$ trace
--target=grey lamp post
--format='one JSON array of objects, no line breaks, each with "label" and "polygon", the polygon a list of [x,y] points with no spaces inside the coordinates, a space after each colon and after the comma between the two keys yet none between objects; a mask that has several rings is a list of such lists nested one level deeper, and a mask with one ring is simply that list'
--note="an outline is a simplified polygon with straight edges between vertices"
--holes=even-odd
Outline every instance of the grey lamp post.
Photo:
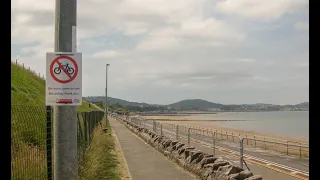
[{"label": "grey lamp post", "polygon": [[107,74],[108,70],[108,66],[110,66],[110,64],[106,64],[106,81],[105,96],[105,112],[106,124],[107,126],[108,120],[107,115],[108,111],[107,98],[107,88],[108,80],[107,76],[108,72]]}]

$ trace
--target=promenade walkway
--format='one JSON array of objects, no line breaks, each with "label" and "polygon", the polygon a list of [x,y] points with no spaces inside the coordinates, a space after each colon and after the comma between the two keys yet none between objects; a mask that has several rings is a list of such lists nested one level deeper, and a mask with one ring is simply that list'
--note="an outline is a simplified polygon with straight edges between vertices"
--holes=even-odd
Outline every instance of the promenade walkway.
[{"label": "promenade walkway", "polygon": [[110,123],[119,141],[121,147],[123,151],[130,174],[132,180],[192,180],[196,179],[194,176],[186,172],[181,168],[177,165],[167,159],[161,154],[147,144],[127,129],[123,124],[118,121],[114,119],[109,117]]}]

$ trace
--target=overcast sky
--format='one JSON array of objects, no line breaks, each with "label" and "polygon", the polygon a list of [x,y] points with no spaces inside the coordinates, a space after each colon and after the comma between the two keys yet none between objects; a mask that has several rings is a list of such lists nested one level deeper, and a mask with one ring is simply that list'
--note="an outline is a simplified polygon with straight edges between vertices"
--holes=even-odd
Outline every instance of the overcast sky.
[{"label": "overcast sky", "polygon": [[[110,63],[108,70],[108,96],[115,97],[131,101],[161,104],[166,104],[185,99],[201,98],[212,102],[227,104],[238,103],[259,103],[292,104],[309,101],[309,2],[304,0],[151,0],[78,0],[77,40],[78,52],[83,52],[83,96],[90,96],[104,95],[105,81],[105,64]],[[45,75],[45,53],[53,51],[54,29],[54,16],[55,0],[12,0],[12,58],[29,66],[37,72]]]}]

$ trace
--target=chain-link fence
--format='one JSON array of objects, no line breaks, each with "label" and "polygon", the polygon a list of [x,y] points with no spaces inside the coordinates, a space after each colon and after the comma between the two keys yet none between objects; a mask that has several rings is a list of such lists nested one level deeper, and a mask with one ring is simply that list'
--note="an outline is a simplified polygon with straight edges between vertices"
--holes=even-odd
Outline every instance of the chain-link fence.
[{"label": "chain-link fence", "polygon": [[[16,180],[36,180],[53,179],[52,144],[52,112],[51,107],[47,106],[17,105],[12,105],[11,110],[11,179]],[[94,128],[102,121],[104,112],[100,111],[91,111],[89,112],[78,113],[77,119],[78,125],[77,137],[78,141],[78,161],[82,161],[86,150],[90,144],[92,137]]]},{"label": "chain-link fence", "polygon": [[11,172],[12,179],[16,180],[29,179],[46,179],[47,175],[46,164],[46,107],[44,106],[12,105],[11,108]]},{"label": "chain-link fence", "polygon": [[77,133],[78,149],[78,161],[80,162],[84,160],[84,157],[86,150],[90,144],[91,140],[93,136],[93,132],[95,127],[99,125],[102,126],[102,122],[101,122],[104,116],[104,112],[100,111],[90,111],[92,112],[87,112],[79,113],[78,116],[78,129]]}]

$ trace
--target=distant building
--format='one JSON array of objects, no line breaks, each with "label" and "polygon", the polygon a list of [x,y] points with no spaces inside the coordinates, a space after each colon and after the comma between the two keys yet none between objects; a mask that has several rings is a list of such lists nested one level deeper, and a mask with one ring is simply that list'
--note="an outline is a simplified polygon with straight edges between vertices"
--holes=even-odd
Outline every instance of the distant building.
[{"label": "distant building", "polygon": [[221,111],[221,109],[219,108],[210,108],[206,109],[209,111],[213,111],[213,112],[217,111]]}]

